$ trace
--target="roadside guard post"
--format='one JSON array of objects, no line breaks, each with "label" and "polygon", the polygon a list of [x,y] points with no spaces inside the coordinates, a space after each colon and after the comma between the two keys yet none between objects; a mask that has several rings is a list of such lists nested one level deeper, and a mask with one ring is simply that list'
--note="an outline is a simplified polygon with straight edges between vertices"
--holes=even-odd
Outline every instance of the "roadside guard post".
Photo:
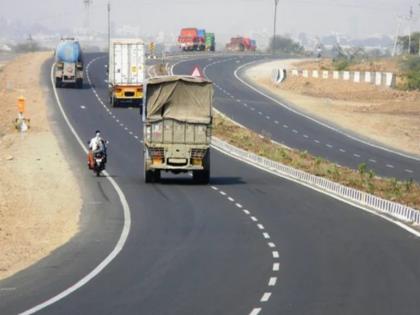
[{"label": "roadside guard post", "polygon": [[26,107],[26,100],[23,96],[19,96],[17,100],[18,117],[15,121],[15,125],[18,130],[22,132],[26,132],[27,131],[29,127],[28,125],[30,120],[25,118],[24,115]]},{"label": "roadside guard post", "polygon": [[24,97],[23,96],[19,96],[18,101],[17,99],[17,104],[19,116],[19,118],[23,118],[25,110],[26,105],[26,101]]}]

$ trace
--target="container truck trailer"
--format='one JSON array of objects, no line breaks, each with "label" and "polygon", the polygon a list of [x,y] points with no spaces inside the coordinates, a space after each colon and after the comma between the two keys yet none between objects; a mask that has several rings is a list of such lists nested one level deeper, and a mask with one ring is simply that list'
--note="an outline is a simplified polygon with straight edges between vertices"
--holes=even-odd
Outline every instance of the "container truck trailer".
[{"label": "container truck trailer", "polygon": [[143,98],[143,89],[145,74],[145,43],[140,39],[112,39],[110,45],[109,54],[108,77],[108,81],[110,104],[115,107],[124,103],[141,106]]},{"label": "container truck trailer", "polygon": [[214,33],[206,33],[205,48],[208,51],[215,51],[215,37]]}]

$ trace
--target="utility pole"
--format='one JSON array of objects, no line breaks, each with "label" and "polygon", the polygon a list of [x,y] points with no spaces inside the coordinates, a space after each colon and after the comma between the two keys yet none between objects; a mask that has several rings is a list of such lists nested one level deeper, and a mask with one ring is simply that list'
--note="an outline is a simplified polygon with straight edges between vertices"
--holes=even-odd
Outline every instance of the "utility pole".
[{"label": "utility pole", "polygon": [[277,12],[277,8],[279,0],[274,0],[274,22],[273,33],[272,48],[272,52],[273,56],[275,54],[276,34],[276,28]]},{"label": "utility pole", "polygon": [[84,25],[86,29],[86,33],[89,38],[90,34],[90,6],[92,5],[93,1],[94,0],[83,0],[83,1],[85,8],[85,21]]},{"label": "utility pole", "polygon": [[398,23],[397,30],[395,38],[394,43],[392,54],[392,58],[393,57],[395,56],[398,42],[400,31],[401,26],[402,22],[402,18],[400,15],[398,18]]},{"label": "utility pole", "polygon": [[111,20],[110,22],[111,6],[110,1],[108,1],[107,6],[107,13],[108,29],[108,52],[110,51],[111,39]]},{"label": "utility pole", "polygon": [[411,25],[413,17],[413,7],[410,7],[410,9],[409,16],[407,17],[409,29],[408,40],[409,38],[408,47],[408,53],[410,56],[411,52]]}]

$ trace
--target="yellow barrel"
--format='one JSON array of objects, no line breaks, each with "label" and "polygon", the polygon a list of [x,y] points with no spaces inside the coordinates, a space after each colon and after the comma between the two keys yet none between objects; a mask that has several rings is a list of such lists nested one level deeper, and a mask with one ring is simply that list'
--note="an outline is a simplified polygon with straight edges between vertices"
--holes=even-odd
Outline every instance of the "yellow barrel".
[{"label": "yellow barrel", "polygon": [[26,101],[24,97],[22,96],[20,96],[17,101],[18,112],[20,113],[24,113],[25,111]]}]

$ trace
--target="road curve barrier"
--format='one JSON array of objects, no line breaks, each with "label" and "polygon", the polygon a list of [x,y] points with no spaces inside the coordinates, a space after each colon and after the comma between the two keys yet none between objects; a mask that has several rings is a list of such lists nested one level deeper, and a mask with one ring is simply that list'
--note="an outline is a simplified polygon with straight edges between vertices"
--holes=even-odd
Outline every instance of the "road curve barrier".
[{"label": "road curve barrier", "polygon": [[276,68],[277,69],[273,69],[272,74],[272,78],[271,78],[273,83],[277,85],[283,82],[287,77],[287,73],[286,69],[282,69]]},{"label": "road curve barrier", "polygon": [[322,177],[316,176],[293,168],[280,163],[260,156],[236,147],[225,142],[213,136],[212,144],[215,148],[227,153],[244,161],[298,182],[302,183],[306,185],[325,192],[338,198],[360,206],[403,221],[409,223],[420,225],[420,211],[398,203],[386,200],[368,193],[357,190],[353,188],[347,187]]},{"label": "road curve barrier", "polygon": [[274,77],[274,73],[285,71],[285,79],[287,75],[307,78],[326,79],[342,80],[357,83],[365,83],[374,85],[379,86],[394,88],[396,84],[396,75],[391,72],[372,72],[350,71],[331,71],[321,70],[291,69],[275,68],[272,72],[272,79],[275,84]]}]

